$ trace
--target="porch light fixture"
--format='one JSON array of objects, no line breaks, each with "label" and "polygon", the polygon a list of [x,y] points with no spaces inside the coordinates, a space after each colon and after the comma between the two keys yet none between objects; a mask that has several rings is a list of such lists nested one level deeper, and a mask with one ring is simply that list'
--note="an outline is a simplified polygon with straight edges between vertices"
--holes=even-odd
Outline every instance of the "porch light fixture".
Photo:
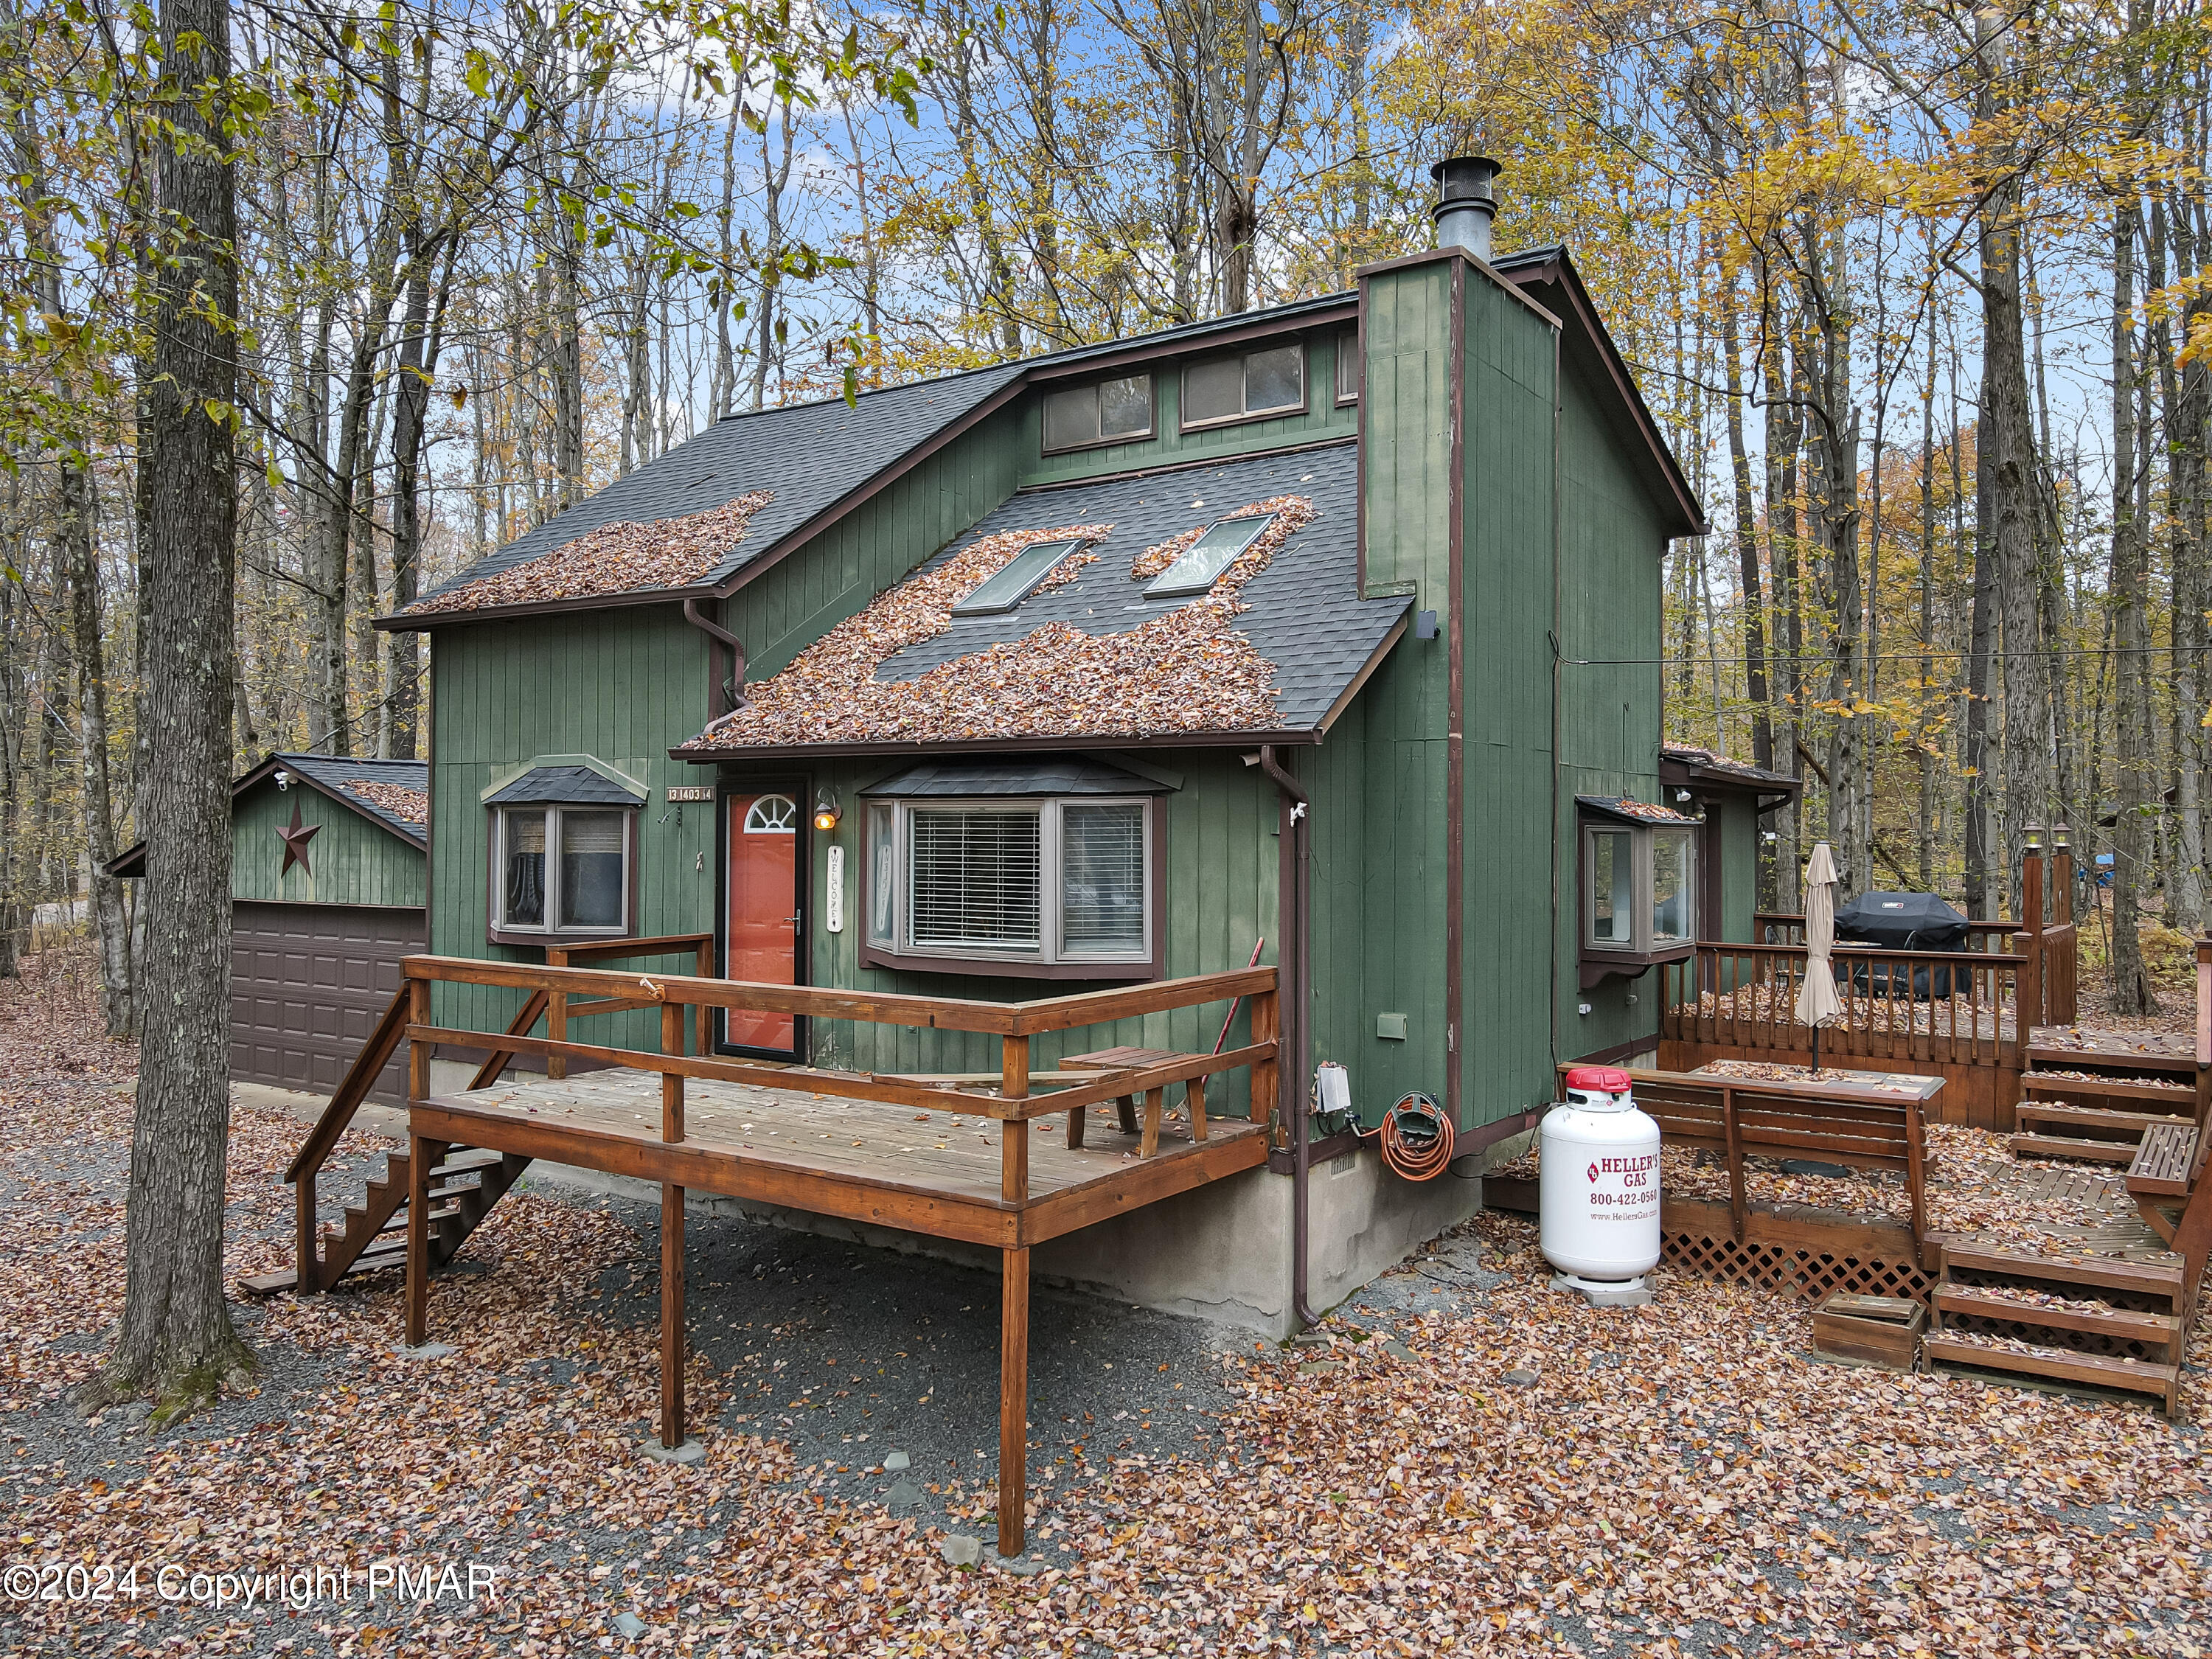
[{"label": "porch light fixture", "polygon": [[280,769],[274,775],[274,781],[280,792],[288,791],[290,784],[290,774],[287,770]]},{"label": "porch light fixture", "polygon": [[813,811],[813,824],[816,829],[825,832],[835,830],[842,818],[842,811],[836,791],[831,786],[824,785],[818,789]]}]

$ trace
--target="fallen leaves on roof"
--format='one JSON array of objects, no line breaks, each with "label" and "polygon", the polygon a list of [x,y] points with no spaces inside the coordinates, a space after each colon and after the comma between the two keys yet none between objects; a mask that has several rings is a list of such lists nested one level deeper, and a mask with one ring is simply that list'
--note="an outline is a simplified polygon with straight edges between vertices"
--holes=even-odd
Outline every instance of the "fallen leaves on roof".
[{"label": "fallen leaves on roof", "polygon": [[757,489],[717,507],[678,517],[650,521],[626,520],[599,526],[546,553],[416,602],[404,615],[464,611],[697,584],[704,580],[744,536],[750,520],[772,499],[772,491]]},{"label": "fallen leaves on roof", "polygon": [[[1238,588],[1267,568],[1285,541],[1318,515],[1305,497],[1279,496],[1250,505],[1234,516],[1273,514],[1273,521],[1203,595],[1120,634],[1092,635],[1060,620],[934,667],[909,681],[882,681],[877,673],[896,651],[943,634],[951,625],[951,607],[1030,544],[1077,538],[1103,543],[1112,526],[1078,526],[1015,532],[985,538],[875,599],[858,615],[839,624],[777,674],[746,688],[745,704],[684,746],[692,751],[845,742],[932,742],[985,738],[1156,734],[1269,728],[1277,720],[1273,666],[1233,627]],[[1044,586],[1060,585],[1097,555],[1086,550],[1058,565]]]},{"label": "fallen leaves on roof", "polygon": [[349,793],[385,814],[414,826],[427,825],[428,811],[428,792],[392,783],[363,781],[347,782],[343,787]]}]

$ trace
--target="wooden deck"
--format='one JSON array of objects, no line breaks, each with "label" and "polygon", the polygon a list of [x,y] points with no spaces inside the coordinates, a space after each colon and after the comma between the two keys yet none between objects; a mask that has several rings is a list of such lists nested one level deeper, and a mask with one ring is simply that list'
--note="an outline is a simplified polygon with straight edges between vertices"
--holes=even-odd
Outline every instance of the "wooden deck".
[{"label": "wooden deck", "polygon": [[1068,1148],[1061,1120],[1040,1118],[1018,1127],[1029,1136],[1027,1198],[1011,1202],[1002,1195],[1002,1127],[992,1119],[915,1111],[888,1103],[838,1098],[711,1079],[690,1079],[684,1097],[684,1140],[663,1142],[660,1079],[646,1073],[615,1068],[556,1081],[534,1079],[422,1100],[411,1107],[413,1133],[430,1139],[556,1161],[740,1199],[1003,1249],[1032,1245],[1265,1163],[1267,1139],[1260,1125],[1212,1117],[1205,1142],[1194,1141],[1181,1113],[1165,1115],[1156,1155],[1140,1158],[1140,1134],[1122,1133],[1113,1103],[1088,1107],[1083,1147]]},{"label": "wooden deck", "polygon": [[[863,992],[578,967],[577,962],[678,957],[707,966],[708,937],[683,934],[549,951],[545,966],[430,957],[407,957],[404,983],[286,1173],[296,1193],[296,1269],[243,1287],[256,1293],[325,1291],[347,1273],[396,1264],[391,1237],[404,1232],[406,1342],[428,1340],[430,1279],[536,1158],[657,1182],[660,1190],[661,1448],[684,1455],[685,1197],[696,1191],[996,1249],[1001,1263],[1000,1551],[1014,1557],[1024,1549],[1030,1253],[1036,1244],[1265,1164],[1279,1093],[1280,1012],[1276,969],[1266,966],[1018,1003]],[[981,1034],[998,1040],[1000,1068],[985,1073],[887,1075],[775,1065],[702,1051],[715,1009],[775,1012]],[[403,1042],[409,1047],[410,1142],[334,1232],[319,1214],[316,1176],[378,1074]],[[1179,1009],[1226,1006],[1220,1038],[1211,1054],[1121,1046],[1063,1058],[1057,1071],[1031,1071],[1032,1040]],[[504,1033],[445,1029],[431,1023],[431,988],[440,982],[500,987],[525,995]],[[574,1041],[568,1022],[598,1013],[657,1006],[662,1016],[656,1052]],[[466,1090],[433,1097],[428,1056],[438,1043],[487,1054]],[[1226,1119],[1206,1111],[1209,1081],[1239,1068],[1249,1072],[1249,1119]],[[505,1067],[520,1053],[545,1058],[544,1081],[503,1082]],[[1249,1042],[1226,1047],[1237,1006],[1251,1002]],[[579,1060],[611,1068],[568,1077]]]}]

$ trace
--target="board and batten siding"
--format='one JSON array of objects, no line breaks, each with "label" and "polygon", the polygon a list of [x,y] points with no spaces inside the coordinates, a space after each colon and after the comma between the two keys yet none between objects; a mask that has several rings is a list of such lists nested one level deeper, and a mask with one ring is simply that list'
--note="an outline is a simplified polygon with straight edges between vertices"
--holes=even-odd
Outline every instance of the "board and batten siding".
[{"label": "board and batten siding", "polygon": [[[1556,327],[1486,271],[1469,267],[1463,276],[1465,394],[1462,500],[1462,863],[1461,954],[1462,1036],[1458,1053],[1463,1126],[1475,1127],[1547,1103],[1554,1095],[1551,1033],[1553,947],[1548,921],[1554,880],[1552,747],[1555,377],[1559,358]],[[1564,897],[1573,892],[1570,865]],[[1570,563],[1571,582],[1584,579]]]},{"label": "board and batten siding", "polygon": [[[1572,368],[1561,376],[1561,650],[1569,661],[1561,672],[1559,832],[1567,848],[1576,847],[1576,794],[1629,795],[1644,801],[1660,802],[1657,757],[1662,716],[1662,560],[1669,544],[1666,521],[1607,422],[1595,390]],[[1654,970],[1632,980],[1610,976],[1584,993],[1577,979],[1578,865],[1570,858],[1561,897],[1559,971],[1553,994],[1560,1055],[1567,1059],[1648,1036],[1656,1046],[1660,975]],[[1588,1017],[1577,1012],[1581,1001],[1592,1005]]]},{"label": "board and batten siding", "polygon": [[[710,805],[670,806],[664,799],[666,787],[706,782],[711,775],[668,755],[705,722],[708,665],[705,636],[684,622],[677,605],[586,611],[442,629],[433,635],[431,949],[436,955],[542,963],[542,948],[493,945],[488,940],[489,815],[480,797],[495,779],[542,755],[592,755],[650,789],[639,826],[636,933],[641,936],[702,931],[712,926],[716,886],[714,815]],[[501,1031],[522,1004],[519,991],[440,984],[432,1011],[438,1024],[487,1031]],[[592,1016],[574,1029],[578,1041],[657,1048],[659,1023],[649,1012]],[[657,965],[679,971],[674,958]]]},{"label": "board and batten siding", "polygon": [[[417,908],[426,903],[425,854],[393,832],[300,780],[281,791],[271,778],[262,781],[235,799],[233,808],[232,891],[234,899],[252,902]],[[306,845],[307,865],[283,870],[284,846],[276,831],[289,823],[295,803],[304,826],[318,826],[318,832]]]},{"label": "board and batten siding", "polygon": [[[1417,640],[1409,629],[1316,751],[1298,752],[1294,763],[1314,796],[1312,1060],[1344,1063],[1359,1115],[1371,1124],[1400,1097],[1416,1091],[1444,1099],[1447,1059],[1445,960],[1449,660],[1446,640]],[[1414,608],[1448,612],[1451,363],[1449,265],[1441,261],[1378,272],[1365,281],[1363,497],[1366,595],[1408,594]],[[1404,1040],[1380,1036],[1377,1021],[1386,1012],[1407,1016]]]},{"label": "board and batten siding", "polygon": [[[1266,938],[1262,963],[1275,963],[1280,941],[1278,915],[1279,798],[1271,781],[1231,750],[1146,750],[1146,763],[1179,776],[1181,787],[1152,799],[1165,816],[1164,977],[1179,977],[1246,966],[1256,939]],[[844,811],[836,830],[807,832],[810,891],[805,908],[812,984],[1011,1002],[1099,989],[1097,983],[874,968],[859,960],[866,921],[860,903],[865,825],[860,791],[909,763],[858,759],[813,766],[803,780],[809,793],[826,784],[836,789]],[[1000,1041],[991,1036],[845,1021],[815,1021],[809,1034],[809,1057],[815,1064],[876,1072],[994,1071],[1000,1065]],[[1228,1007],[1226,1002],[1156,1014],[1035,1039],[1031,1069],[1049,1070],[1060,1055],[1126,1044],[1211,1052]],[[722,768],[722,787],[736,793],[799,783],[793,771],[732,764]],[[1209,1090],[1208,1109],[1235,1116],[1249,1110],[1248,1073],[1216,1079]],[[829,849],[844,848],[843,929],[833,934],[825,927]],[[1239,1009],[1227,1046],[1249,1041],[1249,1003]]]}]

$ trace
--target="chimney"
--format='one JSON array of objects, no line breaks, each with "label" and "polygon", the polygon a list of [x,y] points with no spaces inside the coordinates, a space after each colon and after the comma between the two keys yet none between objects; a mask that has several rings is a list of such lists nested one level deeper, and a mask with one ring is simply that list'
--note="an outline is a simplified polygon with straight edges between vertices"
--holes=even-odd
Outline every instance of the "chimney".
[{"label": "chimney", "polygon": [[1439,198],[1432,209],[1438,247],[1460,246],[1486,263],[1492,256],[1491,226],[1497,208],[1492,183],[1501,170],[1500,164],[1489,157],[1462,155],[1447,158],[1432,166],[1431,176],[1440,186]]}]

